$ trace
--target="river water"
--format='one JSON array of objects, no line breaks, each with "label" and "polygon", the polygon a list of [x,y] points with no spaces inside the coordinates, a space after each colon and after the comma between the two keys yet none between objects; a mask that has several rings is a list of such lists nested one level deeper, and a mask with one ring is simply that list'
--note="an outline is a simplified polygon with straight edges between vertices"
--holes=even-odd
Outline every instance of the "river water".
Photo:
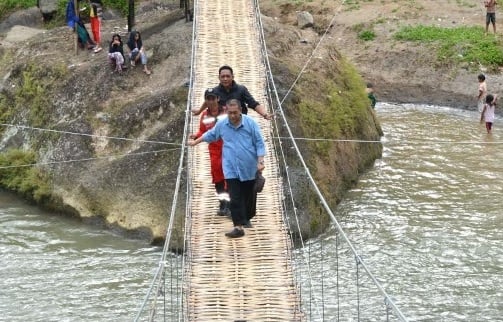
[{"label": "river water", "polygon": [[46,213],[25,204],[11,195],[0,192],[0,321],[132,321],[148,288],[160,257],[160,248],[148,246],[145,242],[125,239],[110,232],[84,225],[74,219],[64,218]]},{"label": "river water", "polygon": [[[404,313],[412,321],[503,321],[503,165],[503,120],[497,118],[492,135],[488,136],[484,127],[478,124],[478,113],[448,108],[406,105],[378,104],[376,111],[385,132],[383,158],[377,161],[374,168],[363,175],[357,187],[351,190],[335,211],[349,238]],[[160,249],[148,246],[144,242],[125,239],[110,232],[82,225],[74,220],[49,215],[27,205],[7,194],[0,193],[1,256],[0,321],[123,321],[132,319],[148,287],[160,256]],[[333,230],[314,242],[329,250],[333,241]],[[329,265],[335,260],[324,254],[322,260]]]}]

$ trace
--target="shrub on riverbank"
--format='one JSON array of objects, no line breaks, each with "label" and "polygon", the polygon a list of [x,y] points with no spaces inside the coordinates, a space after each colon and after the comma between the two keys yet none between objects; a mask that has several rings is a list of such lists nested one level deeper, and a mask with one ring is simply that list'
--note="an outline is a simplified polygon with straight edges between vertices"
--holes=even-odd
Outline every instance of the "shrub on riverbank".
[{"label": "shrub on riverbank", "polygon": [[401,28],[394,36],[396,40],[421,42],[431,44],[436,48],[437,56],[440,63],[444,65],[451,65],[461,62],[472,63],[481,64],[491,70],[497,70],[498,67],[503,65],[503,51],[501,41],[492,35],[485,35],[483,27],[470,27],[466,26],[454,28],[444,28],[433,26],[428,26],[421,25],[417,26],[409,26]]},{"label": "shrub on riverbank", "polygon": [[[328,197],[330,206],[334,207],[342,198],[345,192],[357,182],[359,174],[372,165],[375,159],[381,156],[382,146],[379,141],[382,130],[370,106],[370,102],[365,92],[365,84],[355,67],[342,57],[334,46],[329,49],[327,60],[314,62],[310,69],[305,71],[295,89],[295,94],[288,109],[292,116],[291,126],[296,137],[303,138],[298,143],[308,165],[322,194]],[[308,214],[308,228],[304,230],[303,235],[309,237],[318,235],[330,224],[330,218],[322,209],[313,189],[302,175],[294,178],[299,187],[295,193],[295,200]]]},{"label": "shrub on riverbank", "polygon": [[25,151],[18,149],[12,149],[4,153],[0,154],[0,186],[14,192],[21,194],[26,198],[41,203],[51,196],[51,190],[49,185],[47,176],[41,170],[29,165],[36,163],[36,154],[32,151]]}]

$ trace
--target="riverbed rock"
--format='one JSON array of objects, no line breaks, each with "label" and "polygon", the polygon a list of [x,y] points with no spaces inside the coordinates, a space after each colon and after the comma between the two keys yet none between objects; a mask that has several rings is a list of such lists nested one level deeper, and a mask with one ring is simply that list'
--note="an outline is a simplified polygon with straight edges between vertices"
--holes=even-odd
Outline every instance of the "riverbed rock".
[{"label": "riverbed rock", "polygon": [[36,7],[18,11],[13,13],[0,23],[0,34],[8,32],[12,27],[17,25],[26,27],[37,28],[42,26],[42,20],[40,12]]},{"label": "riverbed rock", "polygon": [[297,13],[297,24],[299,28],[304,29],[310,27],[312,27],[314,24],[314,19],[312,15],[308,12],[304,11]]},{"label": "riverbed rock", "polygon": [[41,13],[45,21],[47,21],[51,20],[55,13],[56,13],[58,5],[59,0],[38,0],[37,2]]}]

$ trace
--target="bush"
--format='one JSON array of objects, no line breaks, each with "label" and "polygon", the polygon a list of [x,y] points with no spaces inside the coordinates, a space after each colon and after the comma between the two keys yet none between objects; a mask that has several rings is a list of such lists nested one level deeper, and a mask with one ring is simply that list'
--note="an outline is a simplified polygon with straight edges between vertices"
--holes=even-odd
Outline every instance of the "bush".
[{"label": "bush", "polygon": [[374,40],[374,39],[376,36],[374,32],[370,30],[366,30],[364,31],[363,31],[358,34],[358,38],[365,41],[369,41]]},{"label": "bush", "polygon": [[38,202],[43,202],[50,198],[51,192],[47,175],[37,168],[32,166],[36,161],[35,153],[32,151],[24,151],[17,149],[12,149],[0,155],[0,185],[8,190],[19,193],[28,199]]}]

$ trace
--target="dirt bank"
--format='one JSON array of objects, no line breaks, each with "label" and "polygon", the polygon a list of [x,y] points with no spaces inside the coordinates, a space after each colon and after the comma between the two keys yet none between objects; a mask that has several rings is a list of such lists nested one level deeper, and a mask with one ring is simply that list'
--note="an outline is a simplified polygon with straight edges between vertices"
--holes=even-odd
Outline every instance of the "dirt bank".
[{"label": "dirt bank", "polygon": [[[477,0],[454,1],[450,0],[436,0],[414,1],[405,0],[335,1],[328,3],[321,0],[314,0],[306,3],[283,1],[278,5],[277,1],[262,1],[262,10],[264,14],[286,25],[295,25],[297,12],[305,10],[314,15],[315,27],[298,31],[299,39],[307,40],[307,43],[297,45],[307,47],[303,55],[297,52],[299,62],[308,58],[309,50],[314,49],[327,26],[331,25],[318,50],[330,45],[335,44],[339,51],[351,60],[367,81],[374,83],[380,101],[432,104],[475,109],[475,97],[477,93],[477,74],[487,72],[485,67],[475,64],[439,67],[433,48],[428,45],[406,43],[395,40],[392,36],[403,25],[432,25],[446,27],[485,25],[485,10]],[[503,84],[502,74],[489,73],[487,78],[490,92],[498,92]],[[377,37],[371,41],[358,40],[358,29],[372,29]]]}]

